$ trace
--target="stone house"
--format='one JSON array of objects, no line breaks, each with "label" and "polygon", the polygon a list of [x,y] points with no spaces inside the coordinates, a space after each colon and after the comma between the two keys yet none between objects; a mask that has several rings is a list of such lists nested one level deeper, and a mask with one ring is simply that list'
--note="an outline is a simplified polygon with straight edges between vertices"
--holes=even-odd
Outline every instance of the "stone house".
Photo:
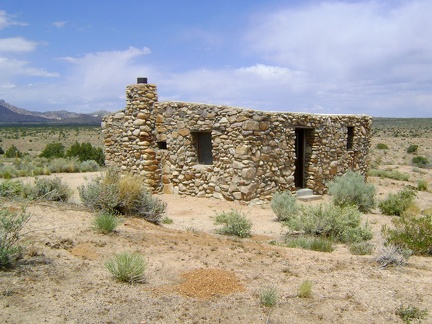
[{"label": "stone house", "polygon": [[310,188],[318,195],[326,192],[326,182],[350,169],[366,175],[369,164],[368,154],[371,143],[371,130],[372,118],[365,115],[338,115],[259,111],[225,106],[183,102],[158,102],[156,86],[148,83],[145,78],[139,78],[137,83],[126,88],[126,108],[104,117],[102,124],[107,165],[118,165],[122,171],[143,175],[147,185],[152,191],[204,197],[213,197],[230,200],[249,201],[256,199],[268,200],[274,192],[287,190],[294,191],[300,188]]}]

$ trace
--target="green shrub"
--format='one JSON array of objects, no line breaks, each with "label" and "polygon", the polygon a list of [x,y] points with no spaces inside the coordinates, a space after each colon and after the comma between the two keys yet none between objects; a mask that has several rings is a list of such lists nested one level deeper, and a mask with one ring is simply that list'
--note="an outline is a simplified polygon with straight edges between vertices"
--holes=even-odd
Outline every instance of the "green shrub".
[{"label": "green shrub", "polygon": [[312,292],[312,287],[313,285],[311,281],[309,280],[305,280],[300,284],[299,289],[299,291],[298,296],[301,298],[307,298],[311,296]]},{"label": "green shrub", "polygon": [[92,160],[87,160],[89,161],[85,161],[81,162],[80,166],[79,167],[80,172],[93,172],[98,170],[99,169],[99,165],[96,161]]},{"label": "green shrub", "polygon": [[66,153],[66,156],[70,157],[74,157],[78,158],[80,162],[92,160],[96,162],[100,165],[105,165],[105,157],[102,149],[94,147],[88,142],[82,143],[75,142]]},{"label": "green shrub", "polygon": [[287,235],[285,241],[287,246],[295,248],[299,247],[305,249],[322,252],[333,252],[333,243],[330,239],[323,237],[299,236],[301,237],[291,238]]},{"label": "green shrub", "polygon": [[371,255],[374,249],[374,245],[368,242],[357,242],[359,243],[354,243],[350,245],[349,249],[352,254],[357,255]]},{"label": "green shrub", "polygon": [[417,190],[420,191],[427,191],[428,189],[428,185],[426,181],[421,179],[417,181]]},{"label": "green shrub", "polygon": [[266,307],[272,307],[276,305],[278,298],[278,293],[276,287],[272,286],[268,286],[261,289],[258,294],[260,305]]},{"label": "green shrub", "polygon": [[408,188],[404,188],[395,194],[389,193],[385,200],[380,201],[378,206],[382,213],[386,215],[392,215],[399,216],[411,206],[414,204],[414,200],[417,194],[414,190]]},{"label": "green shrub", "polygon": [[127,282],[132,284],[142,282],[144,281],[144,272],[146,267],[146,263],[142,256],[138,254],[130,253],[118,253],[105,262],[105,266],[112,275],[118,280],[122,282]]},{"label": "green shrub", "polygon": [[414,306],[410,305],[404,306],[405,305],[400,305],[398,309],[396,310],[395,314],[399,316],[405,323],[411,323],[412,320],[420,320],[424,318],[428,315],[428,310],[421,310],[418,308]]},{"label": "green shrub", "polygon": [[407,148],[407,153],[413,153],[417,152],[418,148],[418,145],[413,145],[415,144],[411,145]]},{"label": "green shrub", "polygon": [[300,213],[286,222],[285,223],[291,230],[304,232],[306,234],[324,236],[345,243],[354,243],[368,240],[372,238],[372,232],[368,224],[361,226],[361,214],[355,206],[336,206],[332,204],[321,204],[316,206],[307,205],[302,207]]},{"label": "green shrub", "polygon": [[112,213],[120,213],[126,215],[132,215],[143,218],[151,223],[159,224],[166,209],[166,203],[155,197],[146,190],[143,179],[138,176],[126,175],[122,177],[118,169],[112,167],[107,169],[105,174],[92,180],[85,185],[78,187],[78,191],[83,204],[96,210],[106,211]]},{"label": "green shrub", "polygon": [[381,150],[382,149],[386,149],[390,148],[385,144],[383,143],[378,143],[376,146],[376,148]]},{"label": "green shrub", "polygon": [[23,196],[24,188],[24,186],[22,182],[17,180],[5,180],[1,182],[0,183],[0,197],[13,198],[15,198]]},{"label": "green shrub", "polygon": [[12,145],[4,154],[6,158],[19,158],[23,156],[23,155],[18,149],[15,145]]},{"label": "green shrub", "polygon": [[216,233],[227,235],[232,235],[237,236],[243,238],[251,236],[251,229],[252,225],[251,221],[246,218],[242,213],[236,210],[231,211],[226,213],[226,212],[216,215],[215,224],[219,225],[223,225],[222,228],[217,229]]},{"label": "green shrub", "polygon": [[101,233],[106,234],[113,232],[120,222],[118,216],[108,212],[99,212],[95,217],[93,221],[93,228],[97,231]]},{"label": "green shrub", "polygon": [[403,249],[408,249],[413,251],[413,253],[421,255],[432,255],[432,214],[424,215],[417,215],[414,213],[403,213],[400,217],[392,219],[393,227],[383,226],[382,231],[383,236],[388,243]]},{"label": "green shrub", "polygon": [[72,193],[70,189],[67,184],[62,183],[61,178],[51,178],[53,179],[45,178],[36,178],[33,186],[30,186],[29,191],[27,194],[27,198],[34,199],[40,199],[44,200],[53,201],[64,202],[68,200]]},{"label": "green shrub", "polygon": [[382,178],[387,178],[402,181],[409,181],[409,175],[404,173],[402,173],[396,170],[390,171],[386,170],[370,169],[368,173],[369,176],[374,176]]},{"label": "green shrub", "polygon": [[281,193],[275,193],[272,197],[270,206],[275,214],[279,221],[285,221],[298,213],[299,209],[296,199],[289,190]]},{"label": "green shrub", "polygon": [[47,144],[42,152],[39,156],[41,157],[50,158],[60,158],[64,157],[65,152],[65,148],[63,144],[59,143],[51,143]]},{"label": "green shrub", "polygon": [[338,206],[343,206],[354,205],[358,207],[361,212],[369,212],[375,205],[375,189],[374,185],[365,183],[364,178],[360,173],[351,171],[349,171],[341,176],[335,177],[335,179],[328,183],[329,194],[333,196],[333,203]]},{"label": "green shrub", "polygon": [[422,156],[416,156],[412,158],[412,163],[417,166],[420,167],[426,167],[429,163],[429,161],[426,157]]},{"label": "green shrub", "polygon": [[30,217],[30,215],[26,213],[24,208],[19,212],[11,210],[0,205],[0,268],[8,268],[14,265],[15,261],[21,257],[22,247],[18,243],[20,236],[20,232]]}]

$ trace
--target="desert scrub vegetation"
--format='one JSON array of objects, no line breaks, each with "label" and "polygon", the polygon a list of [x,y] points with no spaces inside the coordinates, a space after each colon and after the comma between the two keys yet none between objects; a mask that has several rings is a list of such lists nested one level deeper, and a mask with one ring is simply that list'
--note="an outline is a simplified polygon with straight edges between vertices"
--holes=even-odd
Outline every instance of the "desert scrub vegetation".
[{"label": "desert scrub vegetation", "polygon": [[93,229],[98,232],[104,234],[108,234],[113,232],[120,223],[121,222],[118,216],[109,212],[105,211],[100,211],[102,212],[97,213],[93,220]]},{"label": "desert scrub vegetation", "polygon": [[357,242],[359,243],[354,243],[350,245],[349,249],[352,254],[355,255],[370,255],[372,254],[374,249],[374,245],[368,242]]},{"label": "desert scrub vegetation", "polygon": [[261,288],[257,294],[259,299],[260,305],[266,307],[272,307],[276,305],[278,300],[278,292],[276,287],[274,286],[268,286]]},{"label": "desert scrub vegetation", "polygon": [[412,154],[412,153],[416,153],[418,149],[418,145],[413,144],[411,145],[407,148],[406,152]]},{"label": "desert scrub vegetation", "polygon": [[392,179],[400,181],[409,181],[409,175],[396,170],[386,170],[370,169],[368,173],[369,176]]},{"label": "desert scrub vegetation", "polygon": [[270,205],[272,209],[279,221],[286,221],[290,218],[296,215],[299,211],[299,207],[295,198],[290,191],[285,191],[281,193],[277,193],[273,194]]},{"label": "desert scrub vegetation", "polygon": [[219,234],[238,236],[238,237],[243,238],[250,237],[251,235],[252,222],[246,218],[244,214],[239,211],[235,210],[231,210],[230,212],[223,212],[216,215],[215,222],[216,225],[223,225],[215,231]]},{"label": "desert scrub vegetation", "polygon": [[421,179],[419,180],[417,180],[417,190],[420,191],[428,191],[428,184],[425,180]]},{"label": "desert scrub vegetation", "polygon": [[312,289],[313,285],[311,281],[309,280],[304,280],[300,285],[298,291],[298,297],[303,298],[307,298],[311,297],[312,293]]},{"label": "desert scrub vegetation", "polygon": [[396,310],[395,314],[399,316],[405,323],[412,323],[412,321],[415,321],[424,319],[428,314],[428,310],[424,309],[425,310],[422,310],[415,306],[411,305],[400,305]]},{"label": "desert scrub vegetation", "polygon": [[17,180],[12,180],[8,179],[0,182],[0,197],[4,197],[10,199],[14,199],[19,198],[24,196],[24,185],[21,181]]},{"label": "desert scrub vegetation", "polygon": [[414,205],[414,200],[416,197],[417,193],[413,190],[407,187],[395,193],[389,193],[385,199],[379,202],[378,206],[382,213],[386,215],[392,215],[399,216],[409,208]]},{"label": "desert scrub vegetation", "polygon": [[400,217],[394,218],[392,220],[392,226],[382,226],[382,234],[387,243],[395,246],[401,249],[410,250],[415,254],[421,255],[432,256],[432,214],[420,214],[420,215],[410,211],[402,213]]},{"label": "desert scrub vegetation", "polygon": [[405,266],[410,257],[413,251],[407,249],[403,249],[392,244],[388,244],[381,247],[379,251],[377,258],[376,256],[376,261],[382,268],[386,268],[392,266]]},{"label": "desert scrub vegetation", "polygon": [[144,274],[146,266],[146,262],[140,254],[123,252],[116,254],[109,259],[105,262],[105,266],[112,275],[118,280],[122,282],[126,282],[131,284],[143,282],[144,280]]},{"label": "desert scrub vegetation", "polygon": [[366,183],[364,177],[358,172],[349,171],[341,176],[338,176],[328,183],[329,193],[332,197],[333,203],[337,206],[357,206],[361,212],[369,212],[375,205],[375,185]]},{"label": "desert scrub vegetation", "polygon": [[291,231],[299,231],[304,234],[324,237],[329,238],[335,241],[345,243],[356,243],[372,239],[372,232],[368,224],[361,224],[361,213],[356,206],[337,206],[331,203],[313,206],[309,205],[302,206],[301,211],[294,217],[283,223],[284,225],[288,226]]},{"label": "desert scrub vegetation", "polygon": [[385,149],[389,149],[388,145],[384,143],[378,143],[376,146],[377,149],[381,150]]},{"label": "desert scrub vegetation", "polygon": [[420,155],[412,158],[412,163],[413,165],[421,168],[425,168],[429,167],[429,165],[430,161],[424,156],[420,156]]},{"label": "desert scrub vegetation", "polygon": [[34,185],[25,186],[26,190],[25,197],[31,200],[44,200],[62,202],[66,202],[72,194],[71,189],[58,178],[36,178],[34,184]]},{"label": "desert scrub vegetation", "polygon": [[0,204],[0,269],[9,268],[13,266],[17,260],[21,257],[23,248],[19,245],[20,233],[25,224],[30,220],[30,215],[26,213],[25,209],[23,208],[19,211],[12,208],[7,208]]},{"label": "desert scrub vegetation", "polygon": [[301,248],[315,251],[324,252],[333,252],[333,241],[330,239],[325,237],[309,236],[290,237],[289,235],[286,235],[285,240],[285,246],[295,248]]},{"label": "desert scrub vegetation", "polygon": [[117,213],[129,216],[141,217],[148,221],[159,225],[166,210],[166,203],[155,197],[145,188],[144,179],[137,175],[128,174],[122,175],[116,167],[109,167],[102,175],[79,187],[78,188],[79,195],[84,205],[98,211],[104,211],[116,214]]}]

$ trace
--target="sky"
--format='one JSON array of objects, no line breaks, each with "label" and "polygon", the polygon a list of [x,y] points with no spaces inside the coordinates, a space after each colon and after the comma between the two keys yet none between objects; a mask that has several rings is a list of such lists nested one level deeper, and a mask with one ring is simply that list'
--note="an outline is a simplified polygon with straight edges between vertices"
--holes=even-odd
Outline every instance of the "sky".
[{"label": "sky", "polygon": [[160,101],[187,101],[249,108],[258,110],[334,114],[365,114],[377,117],[432,117],[432,0],[284,0],[160,0],[156,1],[134,0],[37,0],[0,0],[0,99],[21,108],[39,112],[61,110],[88,113],[100,110],[117,111],[125,108],[125,87],[136,82],[137,77],[147,77],[149,83],[156,84]]}]

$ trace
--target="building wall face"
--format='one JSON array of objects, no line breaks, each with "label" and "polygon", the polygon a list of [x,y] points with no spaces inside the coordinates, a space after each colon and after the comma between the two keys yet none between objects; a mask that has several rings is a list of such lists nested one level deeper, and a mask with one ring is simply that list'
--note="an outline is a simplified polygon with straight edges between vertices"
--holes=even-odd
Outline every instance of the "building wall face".
[{"label": "building wall face", "polygon": [[[371,138],[371,118],[363,115],[320,115],[296,113],[274,113],[223,106],[181,102],[157,102],[156,86],[138,83],[127,88],[126,108],[119,112],[106,116],[102,124],[104,136],[107,165],[118,165],[122,170],[143,175],[152,191],[170,193],[248,201],[255,199],[270,199],[274,192],[288,190],[294,191],[299,184],[320,194],[326,191],[326,182],[350,169],[366,174],[369,163],[368,154]],[[211,164],[200,164],[199,157],[207,137],[201,133],[211,133]],[[352,131],[352,149],[347,149],[349,126]]]}]

